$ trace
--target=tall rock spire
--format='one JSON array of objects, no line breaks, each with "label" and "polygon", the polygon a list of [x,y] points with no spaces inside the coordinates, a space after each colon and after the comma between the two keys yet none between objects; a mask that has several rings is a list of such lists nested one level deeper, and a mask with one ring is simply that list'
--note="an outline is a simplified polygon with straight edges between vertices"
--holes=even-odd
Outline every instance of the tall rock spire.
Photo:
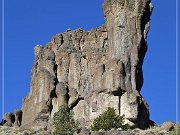
[{"label": "tall rock spire", "polygon": [[149,29],[149,26],[150,16],[153,8],[151,3],[150,0],[105,0],[103,5],[103,9],[105,17],[108,34],[108,45],[109,43],[108,53],[109,59],[121,59],[125,68],[127,75],[128,73],[126,80],[126,90],[131,91],[140,91],[141,88],[143,83],[142,66],[144,57],[147,49],[146,38],[147,33]]},{"label": "tall rock spire", "polygon": [[116,109],[116,113],[120,115],[125,115],[126,122],[132,126],[141,128],[145,128],[149,126],[149,112],[147,104],[140,93],[141,88],[143,84],[143,77],[142,66],[144,57],[147,50],[147,45],[146,40],[149,27],[150,16],[153,8],[150,0],[105,0],[103,6],[106,23],[101,26],[88,32],[81,29],[74,30],[69,30],[66,32],[55,35],[45,48],[39,45],[35,47],[35,58],[31,73],[31,86],[29,95],[23,100],[22,112],[22,128],[26,129],[40,127],[45,128],[50,123],[55,112],[57,112],[59,107],[64,104],[68,104],[69,108],[73,110],[75,114],[75,119],[78,119],[83,126],[89,126],[96,117],[97,117],[109,107],[112,107]]}]

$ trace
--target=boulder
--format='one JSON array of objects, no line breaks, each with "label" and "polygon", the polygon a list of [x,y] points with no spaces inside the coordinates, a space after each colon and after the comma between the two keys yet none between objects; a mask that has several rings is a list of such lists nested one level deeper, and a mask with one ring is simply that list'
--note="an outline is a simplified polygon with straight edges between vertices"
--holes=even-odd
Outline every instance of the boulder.
[{"label": "boulder", "polygon": [[12,113],[9,112],[5,114],[3,118],[3,126],[11,126],[9,127],[13,126],[13,125],[15,121],[15,115]]},{"label": "boulder", "polygon": [[170,131],[175,128],[174,127],[175,124],[173,122],[169,121],[168,122],[164,122],[160,127],[159,130],[162,131]]},{"label": "boulder", "polygon": [[15,113],[15,118],[14,127],[20,127],[21,126],[22,118],[22,110],[16,110]]}]

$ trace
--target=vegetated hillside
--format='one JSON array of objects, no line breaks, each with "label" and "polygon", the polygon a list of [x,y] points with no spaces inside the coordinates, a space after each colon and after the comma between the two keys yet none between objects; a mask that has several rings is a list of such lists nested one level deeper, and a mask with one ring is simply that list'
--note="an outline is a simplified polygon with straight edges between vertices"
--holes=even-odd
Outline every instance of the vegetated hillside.
[{"label": "vegetated hillside", "polygon": [[[75,133],[73,134],[75,135],[179,135],[180,133],[180,126],[178,125],[173,126],[176,127],[170,131],[168,131],[170,127],[167,126],[167,124],[164,124],[164,125],[156,127],[151,128],[147,130],[143,130],[137,129],[126,131],[120,131],[114,130],[103,132],[104,131],[98,132],[91,132],[91,133],[86,129],[82,129],[80,133],[79,134]],[[51,135],[45,132],[45,131],[40,129],[36,131],[34,130],[19,131],[19,129],[11,127],[9,127],[3,126],[5,127],[0,126],[0,135]],[[177,134],[176,133],[177,131]]]}]

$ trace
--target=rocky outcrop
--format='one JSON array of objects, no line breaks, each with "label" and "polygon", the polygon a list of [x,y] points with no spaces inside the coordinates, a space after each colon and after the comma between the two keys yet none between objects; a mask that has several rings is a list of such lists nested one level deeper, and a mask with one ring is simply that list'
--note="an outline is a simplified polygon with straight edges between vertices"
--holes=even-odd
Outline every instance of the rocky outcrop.
[{"label": "rocky outcrop", "polygon": [[168,122],[164,122],[159,128],[160,131],[170,131],[175,128],[175,123],[174,123],[170,121],[166,121]]},{"label": "rocky outcrop", "polygon": [[16,114],[14,114],[10,112],[6,113],[3,117],[3,119],[0,125],[12,127],[12,126],[16,128],[21,126],[22,118],[22,110],[16,110],[15,113]]},{"label": "rocky outcrop", "polygon": [[3,120],[2,124],[5,126],[11,126],[9,127],[13,126],[13,125],[15,121],[15,115],[12,113],[9,112],[7,113],[3,116]]},{"label": "rocky outcrop", "polygon": [[90,31],[85,31],[81,28],[73,31],[69,29],[66,32],[55,35],[49,43],[44,47],[37,45],[34,50],[34,62],[31,73],[31,85],[30,92],[27,97],[23,100],[22,111],[22,123],[19,122],[19,112],[16,113],[17,118],[15,123],[23,129],[36,128],[47,128],[48,124],[51,120],[55,112],[57,112],[59,107],[64,104],[68,104],[69,108],[73,110],[75,114],[75,119],[78,119],[83,126],[89,126],[95,118],[107,109],[107,107],[112,107],[116,109],[116,113],[120,115],[125,115],[126,122],[132,126],[142,128],[147,128],[149,125],[149,110],[147,104],[140,93],[143,82],[143,77],[142,66],[144,57],[147,50],[147,45],[146,40],[149,27],[150,16],[153,8],[150,0],[104,0],[103,9],[105,17],[105,24],[97,28]]},{"label": "rocky outcrop", "polygon": [[15,113],[15,118],[14,127],[20,127],[21,126],[22,118],[22,110],[16,110]]}]

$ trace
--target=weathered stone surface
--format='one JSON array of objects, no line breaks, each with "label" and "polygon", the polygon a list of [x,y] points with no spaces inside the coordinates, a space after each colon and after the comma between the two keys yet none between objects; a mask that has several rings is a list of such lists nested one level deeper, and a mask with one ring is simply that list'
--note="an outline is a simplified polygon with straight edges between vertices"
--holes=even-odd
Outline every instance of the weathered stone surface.
[{"label": "weathered stone surface", "polygon": [[175,124],[173,122],[169,121],[168,122],[164,122],[160,127],[159,130],[162,131],[169,131],[173,129]]},{"label": "weathered stone surface", "polygon": [[16,110],[15,113],[15,118],[14,127],[20,127],[21,126],[22,118],[22,110]]},{"label": "weathered stone surface", "polygon": [[91,135],[90,130],[89,130],[85,127],[83,127],[79,129],[79,131],[74,133],[73,135]]},{"label": "weathered stone surface", "polygon": [[68,94],[67,96],[68,92],[67,89],[64,83],[60,82],[56,85],[55,93],[53,93],[57,95],[56,96],[54,95],[55,96],[52,100],[52,108],[53,106],[51,113],[51,117],[53,118],[54,113],[58,111],[59,107],[62,105],[67,104],[68,100]]},{"label": "weathered stone surface", "polygon": [[15,115],[12,113],[9,112],[5,114],[3,118],[3,126],[11,126],[9,127],[13,126],[13,125],[15,121]]},{"label": "weathered stone surface", "polygon": [[66,32],[55,35],[46,47],[36,46],[34,52],[35,55],[34,62],[31,73],[31,86],[29,95],[24,99],[22,109],[23,113],[22,118],[22,128],[34,128],[38,127],[47,129],[48,123],[53,117],[54,113],[58,111],[59,107],[63,104],[68,104],[69,108],[75,112],[75,119],[78,119],[83,126],[89,126],[96,117],[106,110],[107,107],[112,107],[116,109],[116,113],[120,115],[125,115],[126,122],[136,127],[145,128],[149,126],[149,115],[148,106],[142,97],[140,93],[143,82],[142,64],[147,48],[146,38],[149,27],[150,17],[152,10],[152,5],[150,0],[105,0],[103,6],[106,23],[101,26],[88,32],[87,32],[82,29],[72,30],[68,29]]}]

